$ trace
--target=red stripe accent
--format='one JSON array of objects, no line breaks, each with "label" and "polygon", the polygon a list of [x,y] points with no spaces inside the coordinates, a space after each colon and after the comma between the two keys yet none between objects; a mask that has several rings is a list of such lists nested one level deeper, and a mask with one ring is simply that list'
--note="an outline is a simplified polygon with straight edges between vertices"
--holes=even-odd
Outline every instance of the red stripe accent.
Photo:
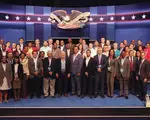
[{"label": "red stripe accent", "polygon": [[[140,14],[144,13],[142,14],[150,13],[150,11],[144,11],[142,12],[136,12],[126,13],[116,14],[112,14],[106,15],[108,14],[103,14],[91,15],[94,16],[119,16],[132,15]],[[1,13],[12,15],[19,16],[40,16],[38,17],[43,16],[50,17],[48,15],[40,14],[23,14],[17,13],[19,14],[12,13],[0,12]]]}]

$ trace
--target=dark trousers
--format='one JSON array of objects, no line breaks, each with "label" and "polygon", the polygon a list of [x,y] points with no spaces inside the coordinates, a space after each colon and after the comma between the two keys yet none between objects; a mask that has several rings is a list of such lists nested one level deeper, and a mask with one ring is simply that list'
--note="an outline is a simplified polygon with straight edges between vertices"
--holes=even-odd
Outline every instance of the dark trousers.
[{"label": "dark trousers", "polygon": [[72,74],[71,77],[71,82],[72,90],[72,94],[75,94],[77,90],[77,95],[80,95],[81,93],[81,80],[80,82],[81,78],[80,80],[81,76],[78,76],[74,74]]},{"label": "dark trousers", "polygon": [[68,93],[68,81],[67,74],[65,72],[61,72],[59,76],[58,83],[58,89],[57,87],[58,91],[57,89],[58,94],[63,94]]},{"label": "dark trousers", "polygon": [[100,86],[100,91],[101,95],[104,95],[104,84],[105,76],[105,72],[96,72],[95,75],[95,80],[94,91],[95,96],[96,95],[100,92],[98,91],[99,89]]},{"label": "dark trousers", "polygon": [[120,95],[123,95],[128,96],[128,88],[129,90],[128,86],[128,82],[129,82],[126,78],[122,77],[121,77],[119,81],[120,85]]},{"label": "dark trousers", "polygon": [[88,93],[88,95],[92,95],[93,93],[93,77],[94,76],[90,75],[89,76],[83,75],[82,82],[82,94],[85,95]]},{"label": "dark trousers", "polygon": [[34,96],[34,92],[36,96],[39,97],[41,96],[40,85],[41,87],[41,77],[37,76],[33,76],[35,77],[29,79],[29,92],[30,96]]},{"label": "dark trousers", "polygon": [[25,74],[23,74],[23,79],[21,83],[21,97],[25,98],[26,97],[28,96],[27,87],[27,80],[28,82],[27,75]]},{"label": "dark trousers", "polygon": [[139,94],[142,99],[145,99],[145,95],[147,94],[147,82],[144,82],[144,79],[139,76],[139,81],[138,79],[139,83],[138,85],[139,89]]},{"label": "dark trousers", "polygon": [[130,72],[129,85],[129,89],[134,95],[136,92],[136,73],[133,71]]}]

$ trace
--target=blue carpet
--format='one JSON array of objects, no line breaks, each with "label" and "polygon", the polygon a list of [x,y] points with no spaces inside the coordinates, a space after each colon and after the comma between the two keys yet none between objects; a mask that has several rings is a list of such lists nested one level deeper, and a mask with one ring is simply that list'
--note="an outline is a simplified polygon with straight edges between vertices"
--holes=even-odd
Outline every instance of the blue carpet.
[{"label": "blue carpet", "polygon": [[79,98],[75,96],[63,97],[50,98],[50,97],[45,99],[41,98],[41,99],[36,98],[32,99],[22,99],[21,101],[17,102],[16,102],[12,99],[10,99],[8,103],[2,103],[1,102],[0,107],[144,107],[144,103],[137,98],[137,97],[130,94],[129,97],[130,98],[126,100],[125,98],[118,98],[117,99],[116,94],[114,98],[109,98],[107,97],[103,99],[104,98],[99,97],[91,99],[88,97],[83,98]]}]

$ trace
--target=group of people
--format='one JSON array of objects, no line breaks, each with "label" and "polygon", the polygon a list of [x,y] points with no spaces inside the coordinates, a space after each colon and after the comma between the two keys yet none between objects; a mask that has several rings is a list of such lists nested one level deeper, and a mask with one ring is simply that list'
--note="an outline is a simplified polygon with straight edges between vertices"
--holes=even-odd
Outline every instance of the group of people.
[{"label": "group of people", "polygon": [[108,97],[113,98],[114,94],[114,81],[117,80],[119,81],[120,91],[118,97],[125,97],[125,99],[128,99],[129,90],[133,94],[140,98],[142,101],[145,100],[145,96],[147,91],[147,83],[149,79],[150,75],[150,43],[147,43],[146,46],[143,45],[141,40],[137,40],[137,44],[133,39],[130,44],[126,39],[118,45],[118,43],[111,43],[110,40],[105,40],[105,38],[101,38],[99,42],[95,41],[92,43],[87,44],[84,39],[80,38],[78,44],[73,44],[71,38],[68,38],[68,42],[67,44],[62,40],[56,40],[55,42],[51,39],[43,42],[43,46],[41,46],[39,38],[33,42],[35,43],[29,42],[25,45],[23,37],[22,39],[21,37],[18,44],[9,42],[5,43],[3,39],[0,40],[0,102],[6,102],[13,96],[15,101],[19,101],[21,97],[25,99],[29,96],[31,100],[35,96],[40,99],[42,94],[46,98],[49,96],[53,98],[58,94],[59,98],[63,95],[67,97],[69,92],[73,95],[83,98],[88,95],[91,98],[95,98],[99,95],[104,99],[106,93]]}]

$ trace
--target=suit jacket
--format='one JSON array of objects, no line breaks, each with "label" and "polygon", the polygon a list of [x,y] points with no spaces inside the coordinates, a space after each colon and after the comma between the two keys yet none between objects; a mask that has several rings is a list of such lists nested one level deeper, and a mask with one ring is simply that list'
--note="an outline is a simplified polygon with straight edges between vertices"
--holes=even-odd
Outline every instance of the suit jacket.
[{"label": "suit jacket", "polygon": [[117,70],[117,59],[112,59],[111,61],[108,57],[108,67],[110,67],[110,71],[107,72],[111,72],[113,75],[113,76],[117,74],[116,72],[117,72],[116,68]]},{"label": "suit jacket", "polygon": [[0,65],[0,87],[3,83],[3,80],[5,76],[9,82],[8,83],[10,84],[12,80],[12,68],[10,64],[8,63],[6,63],[6,71],[4,71],[2,64],[1,62]]},{"label": "suit jacket", "polygon": [[[65,63],[65,67],[66,69],[65,73],[68,74],[70,73],[70,60],[66,59]],[[57,69],[56,74],[57,72],[60,76],[61,70],[61,59],[59,59],[61,58],[57,59]]]},{"label": "suit jacket", "polygon": [[[133,62],[132,60],[133,66],[133,71],[136,72],[137,59],[137,58],[133,56]],[[131,58],[127,57],[129,60],[130,62],[130,59]]]},{"label": "suit jacket", "polygon": [[[102,54],[101,61],[101,72],[106,72],[107,68],[108,61],[107,56]],[[97,54],[94,58],[95,62],[95,66],[94,64],[95,68],[96,72],[97,70],[97,66],[98,68],[99,62],[98,56]]]},{"label": "suit jacket", "polygon": [[70,61],[71,65],[71,73],[75,74],[76,76],[77,73],[81,73],[81,71],[83,63],[83,59],[82,55],[78,54],[73,62],[73,57],[74,55],[71,56],[71,63]]},{"label": "suit jacket", "polygon": [[92,76],[94,75],[94,72],[95,68],[93,64],[94,64],[94,59],[91,57],[89,61],[87,67],[86,64],[86,58],[84,58],[83,63],[82,71],[84,75],[85,72],[89,72],[87,73]]},{"label": "suit jacket", "polygon": [[[24,79],[23,78],[23,68],[22,64],[19,64],[18,67],[18,73],[17,71],[19,79],[20,80]],[[14,80],[15,74],[15,69],[14,71],[15,65],[14,63],[12,66],[12,70],[13,78],[12,76],[13,79],[11,80]]]},{"label": "suit jacket", "polygon": [[[121,65],[121,59],[118,59],[118,60],[117,64],[118,62],[117,67],[117,75],[118,79],[121,78],[121,75],[124,79],[125,77],[127,81],[128,80],[130,75],[130,62],[128,58],[125,58],[123,65]],[[121,73],[120,69],[123,69],[123,73]]]},{"label": "suit jacket", "polygon": [[61,57],[61,51],[58,47],[54,52],[54,49],[52,50],[53,58],[57,59]]},{"label": "suit jacket", "polygon": [[66,58],[69,59],[70,59],[73,53],[73,52],[70,48],[70,55],[68,55],[67,50],[68,49],[65,50],[66,54]]},{"label": "suit jacket", "polygon": [[[66,46],[64,44],[62,51],[66,51]],[[60,51],[61,50],[61,46],[59,46]]]},{"label": "suit jacket", "polygon": [[[150,69],[149,66],[150,66],[148,61],[146,60],[144,60],[144,61],[141,66],[140,68],[139,66],[140,76],[142,79],[146,79],[144,78],[148,79],[149,75],[148,77]],[[142,62],[142,61],[141,60],[141,62]]]},{"label": "suit jacket", "polygon": [[[30,74],[29,77],[32,78],[34,77],[34,72],[36,72],[35,68],[35,64],[33,58],[29,58],[28,62],[28,66]],[[41,59],[39,58],[37,58],[37,65],[39,76],[43,75],[42,74],[43,64]]]},{"label": "suit jacket", "polygon": [[49,71],[48,68],[49,64],[49,60],[48,57],[44,59],[43,62],[43,77],[46,78],[52,77],[50,78],[55,79],[57,67],[56,59],[52,58],[51,61],[51,68],[52,76],[49,75]]}]

